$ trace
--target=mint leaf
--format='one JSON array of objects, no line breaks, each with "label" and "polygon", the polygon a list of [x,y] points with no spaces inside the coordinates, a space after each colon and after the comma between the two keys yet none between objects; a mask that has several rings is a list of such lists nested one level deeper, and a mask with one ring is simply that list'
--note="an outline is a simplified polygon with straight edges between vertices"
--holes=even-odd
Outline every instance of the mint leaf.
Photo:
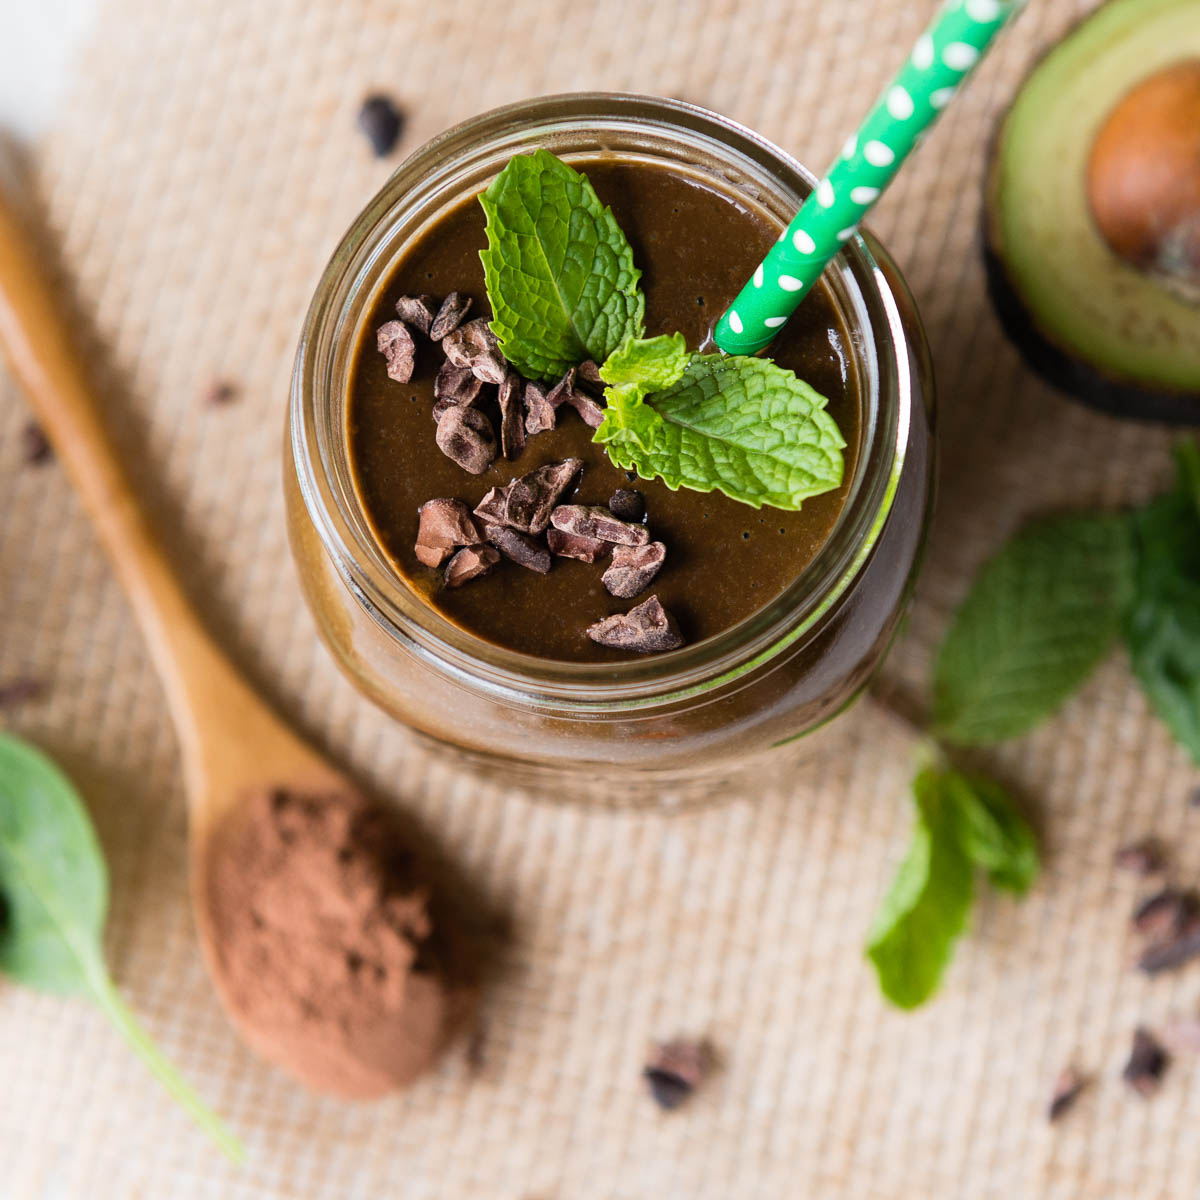
[{"label": "mint leaf", "polygon": [[[608,387],[606,417],[593,439],[606,445],[610,459],[621,468],[635,470],[645,479],[660,477],[668,487],[720,492],[758,508],[765,504],[782,509],[799,509],[804,499],[836,488],[842,481],[844,439],[825,409],[826,399],[792,373],[765,359],[693,354],[678,382],[648,395],[634,382]],[[646,364],[618,361],[614,377],[631,377]]]},{"label": "mint leaf", "polygon": [[1158,713],[1195,761],[1200,764],[1200,516],[1195,503],[1193,455],[1180,453],[1180,483],[1175,491],[1154,501],[1132,515],[1137,559],[1133,599],[1125,616],[1124,633],[1134,673]]},{"label": "mint leaf", "polygon": [[689,355],[683,334],[677,333],[669,336],[663,335],[649,339],[630,338],[604,362],[600,369],[601,378],[609,385],[633,385],[644,393],[667,389],[678,381],[687,367]]},{"label": "mint leaf", "polygon": [[960,841],[958,814],[952,800],[947,797],[942,773],[931,767],[920,772],[912,785],[917,814],[912,843],[878,912],[866,951],[876,970],[880,986],[887,999],[902,1009],[916,1008],[934,992],[951,957],[954,944],[965,926],[972,895],[972,865]]},{"label": "mint leaf", "polygon": [[1031,827],[1004,788],[990,779],[965,775],[949,769],[942,772],[941,779],[947,801],[957,809],[960,836],[964,850],[974,865],[987,871],[993,886],[1023,896],[1031,887],[1039,871],[1039,858],[1035,836]]},{"label": "mint leaf", "polygon": [[977,744],[1019,736],[1057,709],[1086,678],[1112,645],[1131,591],[1133,563],[1129,521],[1125,517],[1106,515],[1070,515],[1039,520],[1021,531],[980,571],[948,630],[935,666],[933,726],[942,737],[961,744]]},{"label": "mint leaf", "polygon": [[491,324],[507,360],[529,379],[551,379],[587,358],[601,363],[629,337],[640,337],[644,327],[644,301],[631,248],[609,208],[602,205],[587,177],[544,150],[513,157],[479,199],[487,218],[488,249],[481,251],[487,293],[494,314]]}]

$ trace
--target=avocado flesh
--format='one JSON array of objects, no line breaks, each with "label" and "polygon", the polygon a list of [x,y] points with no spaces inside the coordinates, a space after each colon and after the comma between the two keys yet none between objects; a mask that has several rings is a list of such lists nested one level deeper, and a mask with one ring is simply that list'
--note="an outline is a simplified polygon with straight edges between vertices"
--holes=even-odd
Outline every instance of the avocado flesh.
[{"label": "avocado flesh", "polygon": [[[999,301],[1008,328],[1033,362],[1056,382],[1105,407],[1136,411],[1140,393],[1171,392],[1176,397],[1158,403],[1148,394],[1145,415],[1200,420],[1200,306],[1190,304],[1117,258],[1102,239],[1092,219],[1085,190],[1087,160],[1098,131],[1117,102],[1135,85],[1169,64],[1200,55],[1200,0],[1111,0],[1055,47],[1033,70],[1004,119],[993,160],[989,184],[987,230],[991,271],[1003,271],[1004,281],[993,280],[993,295],[1006,284],[1033,329],[1027,333]],[[1055,353],[1067,361],[1051,363]]]}]

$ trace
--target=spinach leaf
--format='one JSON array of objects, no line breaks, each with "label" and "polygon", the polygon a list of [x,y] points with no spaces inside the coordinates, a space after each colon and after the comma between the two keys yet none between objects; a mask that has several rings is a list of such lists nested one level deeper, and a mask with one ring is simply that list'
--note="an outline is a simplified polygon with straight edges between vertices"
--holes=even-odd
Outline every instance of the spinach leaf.
[{"label": "spinach leaf", "polygon": [[140,1027],[113,984],[104,961],[101,940],[108,906],[109,886],[105,860],[86,809],[66,776],[43,754],[14,737],[0,733],[0,894],[4,899],[5,919],[0,928],[0,970],[16,982],[37,990],[88,997],[96,1003],[156,1077],[205,1132],[236,1162],[243,1156],[240,1145],[169,1064]]}]

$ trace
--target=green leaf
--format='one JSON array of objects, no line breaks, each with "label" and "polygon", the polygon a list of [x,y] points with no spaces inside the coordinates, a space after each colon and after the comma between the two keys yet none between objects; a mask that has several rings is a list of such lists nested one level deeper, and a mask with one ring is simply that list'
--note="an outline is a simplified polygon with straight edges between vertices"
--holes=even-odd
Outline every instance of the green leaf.
[{"label": "green leaf", "polygon": [[108,903],[108,876],[103,854],[88,814],[71,783],[46,756],[15,738],[0,733],[0,887],[5,917],[0,929],[0,969],[18,983],[43,991],[88,995],[100,1007],[167,1090],[230,1157],[240,1162],[242,1148],[218,1119],[189,1088],[143,1032],[116,991],[104,963],[101,941]]},{"label": "green leaf", "polygon": [[1005,789],[992,780],[976,776],[968,776],[946,769],[941,777],[947,800],[957,810],[960,836],[965,852],[974,865],[987,871],[992,886],[1024,896],[1036,879],[1040,867],[1036,838],[1032,829]]},{"label": "green leaf", "polygon": [[640,389],[643,394],[668,388],[679,380],[688,365],[689,355],[683,334],[677,333],[669,336],[663,335],[649,339],[630,338],[601,365],[600,374],[604,382],[610,385],[631,385]]},{"label": "green leaf", "polygon": [[532,154],[513,157],[479,199],[487,218],[488,249],[481,252],[488,297],[494,314],[491,326],[507,359],[527,378],[550,380],[587,358],[601,363],[629,337],[640,337],[644,328],[644,301],[631,248],[609,208],[602,205],[587,177],[540,148]]},{"label": "green leaf", "polygon": [[887,999],[902,1009],[916,1008],[935,991],[952,956],[953,946],[965,927],[972,896],[972,865],[960,841],[958,815],[952,800],[947,797],[940,771],[931,767],[920,772],[912,785],[917,814],[912,843],[878,912],[866,951],[877,972],[880,986]]},{"label": "green leaf", "polygon": [[933,719],[936,731],[947,740],[965,745],[991,742],[1022,735],[1055,710],[1077,689],[1108,651],[1117,634],[1131,592],[1133,569],[1132,542],[1128,518],[1109,515],[1068,515],[1039,520],[1021,531],[981,569],[945,637],[935,666]]},{"label": "green leaf", "polygon": [[[1137,557],[1134,596],[1125,616],[1124,633],[1134,673],[1158,713],[1195,761],[1200,764],[1200,517],[1195,503],[1193,454],[1180,455],[1180,482],[1176,490],[1150,503],[1132,516]],[[1194,451],[1194,443],[1184,443]]]},{"label": "green leaf", "polygon": [[635,383],[608,388],[606,417],[593,439],[606,445],[609,458],[619,467],[636,470],[644,479],[661,478],[668,487],[720,492],[755,507],[767,505],[790,510],[799,509],[803,500],[838,487],[842,481],[844,440],[825,408],[828,400],[790,372],[760,358],[693,355],[676,384],[646,396]]}]

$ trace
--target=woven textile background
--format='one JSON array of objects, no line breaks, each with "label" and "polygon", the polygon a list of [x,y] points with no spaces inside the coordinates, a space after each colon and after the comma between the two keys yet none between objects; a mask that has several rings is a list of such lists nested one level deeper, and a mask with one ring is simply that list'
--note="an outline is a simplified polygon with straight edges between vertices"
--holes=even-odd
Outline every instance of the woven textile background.
[{"label": "woven textile background", "polygon": [[[173,735],[138,633],[59,469],[21,465],[22,397],[0,377],[0,676],[41,675],[49,689],[4,719],[58,756],[83,787],[113,869],[114,899],[106,946],[117,980],[157,1040],[248,1142],[249,1165],[226,1166],[89,1006],[0,986],[0,1197],[643,1200],[653,1197],[872,1200],[1194,1197],[1200,1188],[1200,1075],[1178,1060],[1157,1099],[1140,1102],[1118,1080],[1134,1024],[1196,1009],[1200,971],[1149,982],[1130,971],[1127,917],[1138,887],[1111,867],[1114,847],[1143,831],[1179,841],[1179,875],[1200,874],[1200,813],[1186,804],[1195,779],[1114,656],[1056,721],[986,759],[1025,793],[1045,834],[1048,872],[1027,904],[987,896],[937,1001],[907,1017],[884,1008],[860,951],[873,909],[908,838],[908,741],[864,707],[839,722],[784,788],[751,780],[726,806],[674,817],[547,807],[452,773],[350,690],[317,642],[286,552],[279,478],[280,433],[294,342],[314,282],[338,236],[396,162],[373,160],[353,124],[368,88],[392,90],[410,112],[402,152],[471,113],[534,93],[596,87],[677,94],[741,119],[818,168],[832,155],[932,12],[935,0],[518,0],[470,5],[378,0],[110,0],[78,68],[59,123],[34,151],[38,199],[63,250],[71,285],[104,350],[95,364],[123,450],[161,519],[192,595],[239,662],[281,708],[355,772],[423,815],[516,924],[512,967],[487,1001],[483,1069],[457,1055],[408,1093],[365,1107],[312,1098],[241,1048],[208,989],[186,896],[184,811]],[[1034,381],[1002,339],[984,297],[977,238],[979,182],[989,129],[1025,66],[1086,8],[1078,0],[1034,0],[890,192],[873,221],[916,289],[934,349],[941,393],[942,505],[909,633],[887,670],[919,689],[933,643],[975,566],[1026,513],[1066,504],[1116,504],[1150,495],[1169,478],[1168,433],[1088,414]],[[685,1111],[663,1116],[645,1096],[638,1076],[648,1040],[682,1033],[708,1036],[722,1068]],[[1076,1110],[1052,1130],[1043,1115],[1054,1075],[1069,1060],[1096,1076]],[[237,403],[206,408],[199,395],[214,375],[239,383]]]}]

